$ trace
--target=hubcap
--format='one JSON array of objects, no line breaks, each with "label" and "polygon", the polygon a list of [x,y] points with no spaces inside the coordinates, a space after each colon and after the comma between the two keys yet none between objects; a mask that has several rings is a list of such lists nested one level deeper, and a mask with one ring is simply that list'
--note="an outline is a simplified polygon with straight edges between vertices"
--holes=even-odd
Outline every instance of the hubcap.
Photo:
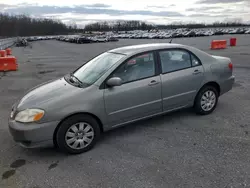
[{"label": "hubcap", "polygon": [[215,106],[216,100],[216,96],[214,92],[210,90],[208,91],[207,91],[202,95],[201,102],[201,106],[204,111],[210,111]]},{"label": "hubcap", "polygon": [[81,122],[71,126],[67,131],[65,136],[65,140],[68,146],[73,149],[82,149],[86,147],[93,141],[94,137],[94,131],[91,125],[85,122]]}]

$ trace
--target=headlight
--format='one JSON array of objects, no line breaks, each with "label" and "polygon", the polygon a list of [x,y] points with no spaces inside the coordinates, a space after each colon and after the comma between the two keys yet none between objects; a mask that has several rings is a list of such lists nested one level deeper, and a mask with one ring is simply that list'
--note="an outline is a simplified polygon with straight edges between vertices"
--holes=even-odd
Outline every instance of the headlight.
[{"label": "headlight", "polygon": [[44,116],[44,111],[40,109],[27,109],[22,111],[21,111],[16,115],[15,120],[16,121],[24,123],[26,123],[38,121]]}]

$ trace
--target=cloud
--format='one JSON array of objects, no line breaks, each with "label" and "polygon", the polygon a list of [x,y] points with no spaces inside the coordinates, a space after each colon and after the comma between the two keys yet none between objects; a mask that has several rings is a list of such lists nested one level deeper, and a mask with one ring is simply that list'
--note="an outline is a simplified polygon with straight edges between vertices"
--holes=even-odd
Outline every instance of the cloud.
[{"label": "cloud", "polygon": [[233,15],[238,14],[242,14],[249,13],[250,9],[250,8],[247,8],[243,5],[239,6],[208,6],[204,6],[196,8],[190,8],[186,9],[186,11],[191,12],[199,13],[206,14],[229,14],[231,13]]},{"label": "cloud", "polygon": [[4,4],[0,4],[0,10],[3,9],[7,8],[11,8],[12,6],[12,8],[17,7],[16,5],[12,5]]},{"label": "cloud", "polygon": [[192,14],[187,16],[190,17],[194,17],[201,18],[199,17],[208,18],[212,18],[215,17],[213,18],[222,17],[228,17],[232,15],[221,14],[220,16],[220,14],[216,15],[209,14],[197,13],[198,14]]},{"label": "cloud", "polygon": [[161,9],[173,7],[177,6],[174,4],[172,4],[168,6],[162,6],[150,5],[146,7],[148,8],[154,8]]},{"label": "cloud", "polygon": [[164,8],[168,8],[165,6],[147,6],[147,8],[157,8],[159,9]]},{"label": "cloud", "polygon": [[1,9],[2,8],[6,8],[12,6],[10,5],[4,4],[0,4]]},{"label": "cloud", "polygon": [[155,3],[144,6],[140,3],[131,4],[133,0],[127,1],[123,0],[125,3],[121,5],[113,0],[105,1],[95,0],[94,3],[90,0],[82,1],[84,3],[79,5],[80,0],[70,0],[71,4],[63,2],[57,5],[51,1],[45,0],[41,3],[36,0],[21,0],[17,1],[25,3],[14,3],[14,0],[6,1],[0,0],[0,12],[15,14],[24,14],[38,18],[49,18],[58,19],[67,22],[74,21],[78,24],[96,21],[106,21],[110,22],[113,20],[132,20],[151,21],[160,24],[172,23],[174,21],[179,21],[188,22],[193,21],[210,23],[216,21],[223,21],[224,18],[242,18],[243,21],[250,21],[250,5],[250,0],[190,0],[190,3],[185,2],[185,3],[180,0],[173,1],[174,4],[164,5],[160,6],[159,0],[155,0]]},{"label": "cloud", "polygon": [[218,3],[224,4],[235,3],[244,2],[247,0],[200,0],[196,3],[203,4],[220,4]]},{"label": "cloud", "polygon": [[110,5],[99,3],[95,3],[97,4],[86,5],[86,7],[91,7],[94,8],[92,7],[99,8],[108,8],[112,6]]},{"label": "cloud", "polygon": [[29,14],[33,15],[52,14],[75,13],[82,14],[104,14],[116,16],[121,15],[146,15],[154,16],[175,17],[179,17],[184,16],[184,15],[178,12],[170,11],[158,11],[158,12],[147,10],[120,10],[108,8],[96,8],[101,6],[104,7],[109,7],[109,5],[101,4],[95,4],[93,5],[80,5],[72,7],[66,6],[61,7],[55,6],[45,6],[31,5],[15,7],[9,7],[6,11],[6,12],[16,14]]},{"label": "cloud", "polygon": [[14,8],[18,6],[14,5],[10,5],[4,4],[0,4],[0,13],[5,11],[5,10],[9,8]]},{"label": "cloud", "polygon": [[214,7],[205,7],[193,8],[189,8],[185,10],[187,11],[191,11],[196,12],[207,11],[211,10],[222,9],[221,7],[212,6]]},{"label": "cloud", "polygon": [[229,9],[225,9],[221,11],[221,13],[225,13],[238,14],[242,14],[249,13],[250,12],[249,8],[248,10],[244,9],[231,9],[227,8]]}]

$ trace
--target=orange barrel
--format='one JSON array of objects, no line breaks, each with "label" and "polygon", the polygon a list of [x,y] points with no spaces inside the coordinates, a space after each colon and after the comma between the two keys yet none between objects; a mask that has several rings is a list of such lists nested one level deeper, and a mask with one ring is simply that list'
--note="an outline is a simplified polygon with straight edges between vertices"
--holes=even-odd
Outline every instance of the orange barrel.
[{"label": "orange barrel", "polygon": [[230,46],[236,46],[237,40],[236,38],[231,38],[230,41]]},{"label": "orange barrel", "polygon": [[0,57],[5,57],[6,55],[6,51],[4,50],[0,50]]},{"label": "orange barrel", "polygon": [[7,48],[6,51],[7,56],[12,55],[12,50],[9,48]]},{"label": "orange barrel", "polygon": [[7,56],[5,57],[0,57],[0,71],[16,71],[18,68],[18,66],[16,62],[16,58],[13,56]]}]

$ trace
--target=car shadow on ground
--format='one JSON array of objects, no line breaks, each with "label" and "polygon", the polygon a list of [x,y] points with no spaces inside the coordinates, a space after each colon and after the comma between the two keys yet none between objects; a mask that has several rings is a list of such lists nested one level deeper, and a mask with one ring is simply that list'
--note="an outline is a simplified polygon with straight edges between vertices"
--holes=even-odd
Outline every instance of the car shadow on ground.
[{"label": "car shadow on ground", "polygon": [[161,127],[166,127],[166,126],[171,129],[176,129],[180,128],[177,126],[176,128],[176,123],[173,124],[172,122],[188,116],[197,116],[192,108],[188,108],[186,109],[178,110],[176,111],[161,115],[138,121],[137,122],[128,124],[124,126],[118,127],[114,129],[104,133],[98,143],[107,142],[112,141],[113,138],[118,137],[124,136],[128,134],[133,134],[137,133],[139,134],[148,130],[153,128],[157,129],[161,129]]}]

